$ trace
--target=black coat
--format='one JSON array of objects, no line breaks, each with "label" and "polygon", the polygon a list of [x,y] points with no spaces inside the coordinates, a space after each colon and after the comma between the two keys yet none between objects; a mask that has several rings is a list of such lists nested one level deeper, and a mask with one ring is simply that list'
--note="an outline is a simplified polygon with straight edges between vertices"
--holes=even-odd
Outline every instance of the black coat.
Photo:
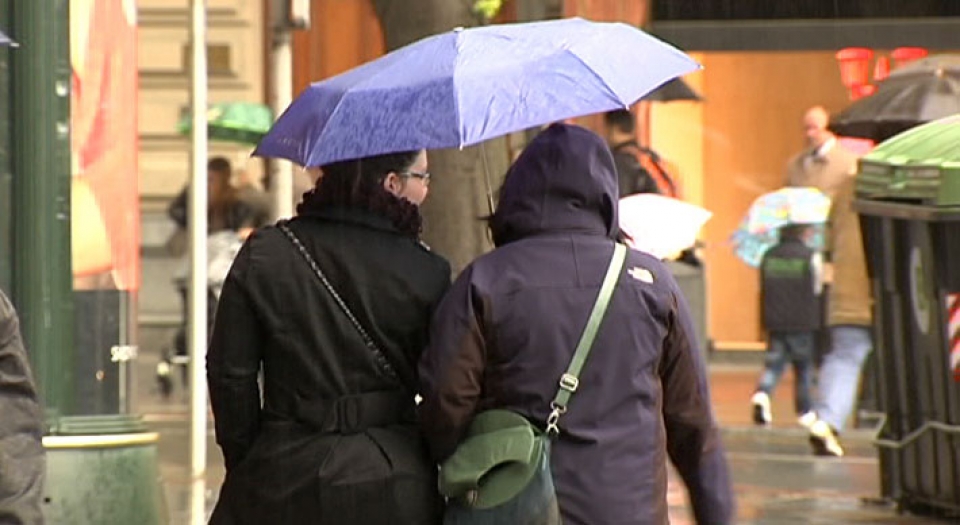
[{"label": "black coat", "polygon": [[14,525],[40,525],[44,522],[42,514],[43,482],[45,471],[45,455],[42,443],[44,430],[43,419],[36,389],[19,329],[19,322],[15,309],[6,296],[0,290],[0,523]]},{"label": "black coat", "polygon": [[[435,464],[430,461],[416,425],[414,398],[416,362],[426,344],[428,322],[436,304],[449,285],[449,264],[414,240],[399,234],[386,220],[362,211],[330,211],[322,217],[297,218],[288,223],[401,377],[389,378],[296,248],[276,226],[255,231],[240,252],[223,287],[207,359],[208,379],[218,442],[224,454],[228,474],[211,523],[290,524],[343,524],[433,523],[440,504],[436,491]],[[263,403],[256,378],[263,367]]]},{"label": "black coat", "polygon": [[760,265],[763,326],[768,332],[814,332],[822,327],[820,285],[816,261],[820,256],[801,239],[787,237],[764,253]]},{"label": "black coat", "polygon": [[[562,373],[567,369],[609,264],[617,232],[617,183],[611,155],[599,137],[580,127],[553,125],[531,143],[508,173],[491,226],[497,249],[474,262],[461,274],[434,315],[430,344],[421,361],[422,423],[433,454],[440,461],[452,453],[475,414],[491,408],[511,408],[543,428]],[[667,458],[673,462],[688,487],[699,524],[724,524],[733,521],[733,497],[719,432],[711,413],[705,370],[686,305],[672,275],[657,259],[632,250],[567,411],[560,419],[561,434],[552,449],[552,468],[564,525],[659,525],[667,522]]]}]

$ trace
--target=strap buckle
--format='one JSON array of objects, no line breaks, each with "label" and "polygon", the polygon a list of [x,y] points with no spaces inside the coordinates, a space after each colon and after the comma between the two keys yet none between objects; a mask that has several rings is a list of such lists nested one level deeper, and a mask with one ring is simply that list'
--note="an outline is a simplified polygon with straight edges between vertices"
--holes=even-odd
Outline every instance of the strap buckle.
[{"label": "strap buckle", "polygon": [[566,373],[561,376],[559,383],[559,386],[563,389],[571,393],[575,393],[579,385],[579,381],[577,377],[568,373]]}]

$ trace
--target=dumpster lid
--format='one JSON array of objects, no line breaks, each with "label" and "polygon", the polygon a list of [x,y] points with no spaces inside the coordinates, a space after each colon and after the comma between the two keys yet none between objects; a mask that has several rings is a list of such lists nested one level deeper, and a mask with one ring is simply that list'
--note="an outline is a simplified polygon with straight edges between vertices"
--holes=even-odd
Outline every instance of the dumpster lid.
[{"label": "dumpster lid", "polygon": [[911,129],[886,140],[861,159],[865,162],[899,165],[915,164],[941,166],[955,164],[960,166],[960,115],[953,115]]},{"label": "dumpster lid", "polygon": [[854,208],[860,215],[889,217],[932,222],[955,222],[960,221],[960,207],[940,207],[919,206],[908,203],[870,200],[861,198],[854,201]]}]

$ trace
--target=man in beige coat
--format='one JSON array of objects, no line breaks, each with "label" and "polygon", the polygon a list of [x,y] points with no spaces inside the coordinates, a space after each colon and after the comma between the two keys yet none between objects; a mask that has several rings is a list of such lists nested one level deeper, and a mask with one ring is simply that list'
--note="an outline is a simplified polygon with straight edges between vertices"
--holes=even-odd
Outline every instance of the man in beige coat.
[{"label": "man in beige coat", "polygon": [[853,206],[855,191],[855,177],[847,175],[838,186],[831,212],[830,245],[832,249],[833,282],[829,292],[827,322],[830,332],[831,346],[821,367],[819,381],[819,402],[815,407],[818,419],[810,428],[810,441],[815,453],[819,455],[843,456],[843,450],[837,438],[856,403],[859,383],[864,364],[872,349],[872,296],[858,215]]},{"label": "man in beige coat", "polygon": [[847,176],[856,171],[856,156],[841,145],[834,134],[828,130],[829,116],[826,110],[819,105],[809,109],[802,118],[807,147],[789,160],[786,169],[786,186],[799,187],[815,187],[832,199],[836,196],[837,190]]},{"label": "man in beige coat", "polygon": [[[823,106],[813,106],[805,112],[802,122],[806,143],[806,148],[791,158],[786,167],[786,186],[797,187],[812,187],[818,189],[833,200],[836,196],[838,188],[848,177],[856,172],[857,157],[841,145],[835,135],[829,131],[829,114]],[[818,334],[817,355],[815,360],[819,367],[830,336],[821,330]],[[822,311],[828,312],[827,303],[830,299],[828,282],[823,297]],[[825,262],[830,262],[831,256],[829,251],[823,254]]]}]

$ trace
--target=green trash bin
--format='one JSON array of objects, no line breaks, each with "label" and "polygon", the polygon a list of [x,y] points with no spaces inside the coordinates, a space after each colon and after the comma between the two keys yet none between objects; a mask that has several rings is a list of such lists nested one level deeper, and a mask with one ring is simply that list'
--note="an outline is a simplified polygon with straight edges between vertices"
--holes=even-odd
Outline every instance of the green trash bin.
[{"label": "green trash bin", "polygon": [[878,403],[886,418],[875,443],[879,448],[882,495],[896,501],[904,510],[945,515],[960,515],[960,383],[954,381],[950,362],[951,342],[956,343],[949,316],[951,303],[960,297],[960,115],[915,128],[886,141],[860,161],[855,205],[860,217],[874,297],[874,337],[879,377]]}]

